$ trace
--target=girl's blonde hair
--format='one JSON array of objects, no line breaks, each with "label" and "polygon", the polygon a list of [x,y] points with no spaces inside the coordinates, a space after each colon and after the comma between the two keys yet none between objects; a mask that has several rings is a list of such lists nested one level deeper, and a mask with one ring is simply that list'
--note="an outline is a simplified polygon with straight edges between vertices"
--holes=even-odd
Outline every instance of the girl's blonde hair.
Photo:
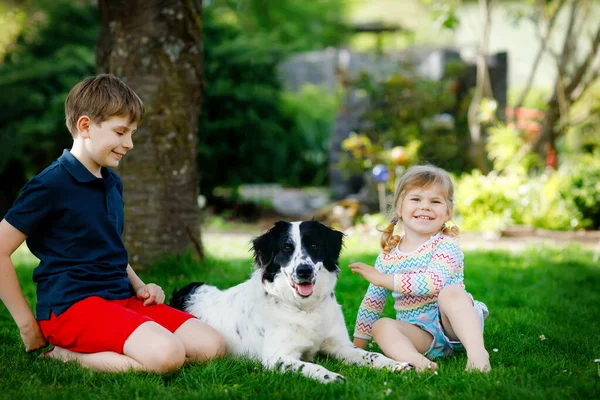
[{"label": "girl's blonde hair", "polygon": [[[402,175],[397,186],[389,212],[392,221],[386,229],[382,230],[381,247],[385,253],[389,253],[401,240],[400,236],[392,234],[400,216],[396,212],[398,203],[402,201],[407,192],[415,188],[419,188],[428,187],[434,185],[441,189],[450,210],[450,215],[452,215],[454,198],[454,188],[452,180],[450,176],[444,169],[436,167],[432,165],[421,165],[411,167]],[[441,231],[446,235],[455,237],[459,235],[460,231],[456,225],[443,224]]]}]

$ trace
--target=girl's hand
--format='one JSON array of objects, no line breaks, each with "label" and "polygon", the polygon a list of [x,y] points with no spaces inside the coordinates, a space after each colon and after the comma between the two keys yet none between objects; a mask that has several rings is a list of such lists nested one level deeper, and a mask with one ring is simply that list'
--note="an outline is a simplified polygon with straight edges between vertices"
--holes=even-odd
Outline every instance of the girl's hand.
[{"label": "girl's hand", "polygon": [[19,327],[20,335],[25,347],[26,352],[34,351],[42,348],[48,345],[48,343],[45,338],[36,320],[34,319],[24,325]]},{"label": "girl's hand", "polygon": [[358,273],[365,279],[371,283],[377,286],[382,286],[382,281],[385,276],[386,275],[381,273],[371,266],[360,262],[356,262],[349,265],[349,267],[353,273]]},{"label": "girl's hand", "polygon": [[140,300],[145,300],[143,305],[145,306],[153,304],[163,304],[165,299],[165,294],[161,287],[155,284],[152,283],[145,285],[138,289],[136,293],[137,298],[142,299]]}]

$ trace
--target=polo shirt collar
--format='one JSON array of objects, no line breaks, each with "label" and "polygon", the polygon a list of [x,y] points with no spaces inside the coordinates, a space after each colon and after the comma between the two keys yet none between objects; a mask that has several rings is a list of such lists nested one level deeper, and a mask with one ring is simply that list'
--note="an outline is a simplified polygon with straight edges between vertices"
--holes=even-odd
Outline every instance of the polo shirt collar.
[{"label": "polo shirt collar", "polygon": [[[62,154],[58,160],[77,181],[84,183],[90,182],[99,179],[90,172],[79,160],[75,158],[69,150],[64,149]],[[111,174],[107,172],[105,167],[101,167],[101,173],[104,178],[106,185],[109,186],[113,183]]]}]

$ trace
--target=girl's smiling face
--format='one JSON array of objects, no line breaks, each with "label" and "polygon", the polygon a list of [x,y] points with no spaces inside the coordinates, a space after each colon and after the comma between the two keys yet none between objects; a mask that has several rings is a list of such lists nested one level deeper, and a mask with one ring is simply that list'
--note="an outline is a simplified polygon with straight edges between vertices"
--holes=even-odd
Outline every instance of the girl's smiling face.
[{"label": "girl's smiling face", "polygon": [[416,187],[407,191],[398,205],[396,210],[403,222],[405,237],[413,240],[418,239],[424,242],[434,235],[441,231],[443,224],[451,218],[452,212],[452,208],[447,199],[444,191],[440,187],[433,185],[425,187]]}]

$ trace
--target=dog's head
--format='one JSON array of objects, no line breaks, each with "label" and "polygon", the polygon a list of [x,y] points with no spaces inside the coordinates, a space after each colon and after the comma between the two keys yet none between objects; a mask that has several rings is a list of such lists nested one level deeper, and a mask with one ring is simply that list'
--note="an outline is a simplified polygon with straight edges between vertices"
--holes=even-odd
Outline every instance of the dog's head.
[{"label": "dog's head", "polygon": [[268,232],[253,240],[252,249],[254,253],[256,267],[261,276],[263,284],[268,291],[291,300],[306,300],[316,297],[321,297],[332,292],[339,272],[338,259],[342,248],[344,235],[340,232],[329,228],[317,221],[289,222],[278,221]]}]

